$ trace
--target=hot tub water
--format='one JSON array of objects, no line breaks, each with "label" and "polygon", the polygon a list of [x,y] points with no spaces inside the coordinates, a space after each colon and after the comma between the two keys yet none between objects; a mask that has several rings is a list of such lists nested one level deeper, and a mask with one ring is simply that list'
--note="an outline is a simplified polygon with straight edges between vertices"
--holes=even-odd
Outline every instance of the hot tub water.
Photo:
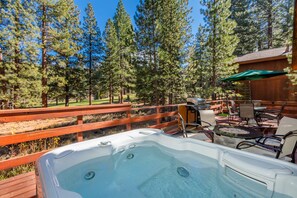
[{"label": "hot tub water", "polygon": [[56,149],[42,156],[38,161],[37,165],[44,198],[68,198],[119,197],[123,198],[142,197],[171,197],[175,198],[200,197],[212,198],[217,197],[223,198],[258,197],[270,197],[274,198],[297,197],[297,166],[293,164],[213,144],[191,139],[182,139],[166,136],[160,130],[148,129],[140,129],[78,143]]},{"label": "hot tub water", "polygon": [[[153,143],[149,146],[137,146],[132,149],[106,157],[102,157],[83,162],[72,167],[64,171],[57,175],[58,181],[62,188],[79,193],[83,197],[91,198],[100,197],[169,197],[175,198],[186,197],[219,197],[223,198],[236,197],[255,197],[258,192],[252,192],[251,189],[245,190],[240,188],[233,182],[223,176],[216,161],[188,151],[178,152]],[[94,177],[90,179],[81,176],[81,173],[87,173]],[[242,176],[241,180],[250,181]],[[265,193],[269,195],[269,191]]]}]

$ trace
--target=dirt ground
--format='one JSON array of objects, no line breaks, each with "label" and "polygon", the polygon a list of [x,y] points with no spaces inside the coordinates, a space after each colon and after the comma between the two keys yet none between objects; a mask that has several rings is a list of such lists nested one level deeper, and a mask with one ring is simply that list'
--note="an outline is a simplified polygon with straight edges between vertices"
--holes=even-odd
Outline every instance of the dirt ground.
[{"label": "dirt ground", "polygon": [[69,124],[73,122],[75,122],[75,118],[69,117],[67,118],[58,118],[54,119],[40,120],[28,121],[20,122],[4,123],[0,124],[0,135],[12,135],[20,133],[33,131],[45,129],[53,128]]}]

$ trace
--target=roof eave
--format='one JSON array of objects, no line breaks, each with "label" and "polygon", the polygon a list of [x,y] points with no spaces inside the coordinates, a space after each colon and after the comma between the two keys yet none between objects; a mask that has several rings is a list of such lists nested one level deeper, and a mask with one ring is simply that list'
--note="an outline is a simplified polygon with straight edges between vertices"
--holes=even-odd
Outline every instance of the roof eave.
[{"label": "roof eave", "polygon": [[256,63],[269,61],[278,60],[287,59],[287,57],[285,54],[283,55],[273,57],[269,57],[257,59],[242,61],[236,61],[235,59],[235,63],[237,63],[241,65],[245,64]]}]

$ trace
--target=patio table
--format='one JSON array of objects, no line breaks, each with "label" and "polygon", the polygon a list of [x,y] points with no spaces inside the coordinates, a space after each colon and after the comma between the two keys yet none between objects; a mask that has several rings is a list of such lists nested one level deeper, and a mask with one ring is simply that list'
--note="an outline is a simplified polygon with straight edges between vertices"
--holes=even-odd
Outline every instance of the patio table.
[{"label": "patio table", "polygon": [[237,148],[236,147],[237,144],[245,139],[252,139],[263,136],[262,132],[253,128],[240,126],[230,126],[216,125],[214,129],[215,134],[214,135],[214,143],[220,144],[226,146],[233,148]]},{"label": "patio table", "polygon": [[267,107],[261,106],[259,107],[254,107],[254,110],[257,111],[263,111],[267,109]]}]

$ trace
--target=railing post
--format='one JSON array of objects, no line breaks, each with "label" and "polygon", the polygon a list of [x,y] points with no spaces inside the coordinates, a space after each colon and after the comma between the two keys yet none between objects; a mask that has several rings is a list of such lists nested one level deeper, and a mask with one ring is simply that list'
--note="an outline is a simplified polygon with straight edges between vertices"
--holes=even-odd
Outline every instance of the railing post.
[{"label": "railing post", "polygon": [[[157,117],[160,113],[160,111],[161,107],[159,106],[156,107],[156,111]],[[161,122],[160,121],[160,118],[159,117],[156,121],[158,126]]]},{"label": "railing post", "polygon": [[[131,130],[132,129],[131,124],[131,123],[130,121],[127,125],[126,123],[126,128],[127,130]],[[126,110],[127,118],[131,118],[131,109],[127,111]]]},{"label": "railing post", "polygon": [[[83,117],[84,116],[80,115],[78,116],[77,117],[77,125],[82,125],[83,123]],[[78,132],[77,135],[77,141],[79,142],[83,141],[83,133],[82,132]]]}]

